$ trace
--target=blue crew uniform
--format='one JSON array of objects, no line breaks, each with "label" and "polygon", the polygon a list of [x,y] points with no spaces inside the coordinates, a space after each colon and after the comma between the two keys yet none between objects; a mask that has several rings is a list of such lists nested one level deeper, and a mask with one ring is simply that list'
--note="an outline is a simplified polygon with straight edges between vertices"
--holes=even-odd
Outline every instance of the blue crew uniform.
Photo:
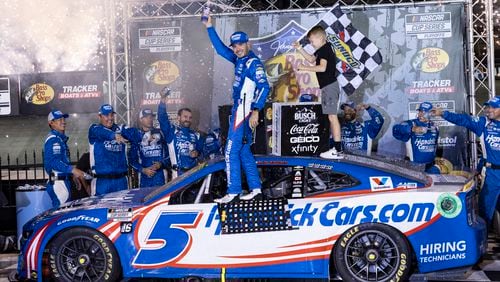
[{"label": "blue crew uniform", "polygon": [[[483,151],[483,158],[485,159],[483,166],[486,170],[486,176],[479,197],[479,208],[481,216],[487,220],[490,225],[492,221],[498,204],[498,199],[500,195],[500,121],[496,120],[491,120],[485,117],[474,117],[464,114],[458,114],[447,111],[444,111],[442,117],[446,120],[457,125],[463,126],[475,133],[480,138]],[[500,99],[497,99],[499,105],[500,107]]]},{"label": "blue crew uniform", "polygon": [[99,195],[117,191],[124,190],[128,188],[127,176],[128,172],[128,166],[126,150],[126,145],[118,143],[115,139],[115,134],[120,134],[126,139],[132,143],[137,142],[134,138],[134,130],[123,125],[118,125],[114,124],[110,129],[100,124],[91,124],[88,135],[90,147],[90,162],[92,171],[94,178],[91,183],[91,195]]},{"label": "blue crew uniform", "polygon": [[213,159],[217,156],[222,155],[220,140],[220,134],[218,129],[212,131],[207,134],[204,140],[203,152],[203,156],[205,156],[205,158]]},{"label": "blue crew uniform", "polygon": [[46,139],[44,145],[44,168],[49,176],[49,180],[47,184],[47,190],[52,200],[53,207],[57,207],[66,202],[71,200],[71,187],[70,176],[71,178],[73,168],[70,162],[69,155],[69,149],[67,145],[68,138],[66,135],[55,130],[51,130]]},{"label": "blue crew uniform", "polygon": [[[223,44],[213,27],[207,27],[209,37],[217,53],[235,65],[235,76],[233,86],[233,102],[232,115],[229,126],[228,139],[226,145],[225,154],[226,168],[228,183],[228,194],[237,194],[242,191],[241,176],[241,166],[244,169],[250,190],[262,188],[259,175],[254,157],[250,149],[253,139],[253,134],[249,124],[249,119],[252,111],[262,109],[269,93],[269,86],[264,69],[263,65],[259,58],[251,51],[244,57],[238,58],[231,49]],[[247,42],[248,38],[246,34],[242,32],[235,32],[231,37],[231,44]]]},{"label": "blue crew uniform", "polygon": [[201,155],[203,152],[203,141],[200,134],[188,127],[181,127],[171,124],[166,111],[167,109],[164,102],[160,102],[158,109],[158,119],[160,126],[160,128],[168,144],[173,147],[173,153],[170,149],[169,154],[173,168],[176,169],[179,175],[197,165],[198,161],[198,157],[194,158],[190,156],[190,151],[196,150]]},{"label": "blue crew uniform", "polygon": [[[436,174],[440,173],[439,169],[434,164],[434,160],[436,156],[436,151],[438,144],[439,131],[433,122],[423,122],[418,119],[413,119],[401,123],[393,127],[393,136],[398,140],[406,142],[406,149],[407,155],[412,162],[426,165],[426,172]],[[411,131],[413,126],[425,127],[427,129],[425,133],[419,134]]]},{"label": "blue crew uniform", "polygon": [[372,107],[368,107],[366,110],[372,119],[362,122],[355,119],[352,121],[343,123],[341,127],[341,132],[342,142],[344,150],[349,151],[361,150],[366,152],[367,154],[371,153],[373,139],[377,136],[381,129],[384,123],[384,118],[377,110]]},{"label": "blue crew uniform", "polygon": [[[152,130],[146,131],[139,129],[134,129],[136,137],[134,139],[141,141],[138,143],[133,142],[129,151],[129,162],[132,168],[139,173],[139,187],[150,187],[164,185],[167,179],[166,170],[165,170],[169,165],[169,161],[167,152],[165,139],[160,129],[154,128]],[[143,168],[147,168],[156,163],[160,163],[161,166],[152,177],[150,177],[142,172]]]}]

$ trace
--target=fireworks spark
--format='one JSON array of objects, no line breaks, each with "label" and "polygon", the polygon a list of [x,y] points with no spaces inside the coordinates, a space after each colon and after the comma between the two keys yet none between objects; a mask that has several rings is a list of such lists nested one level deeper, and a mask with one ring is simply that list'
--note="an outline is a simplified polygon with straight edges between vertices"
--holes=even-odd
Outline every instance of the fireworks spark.
[{"label": "fireworks spark", "polygon": [[100,62],[100,58],[104,49],[104,2],[99,0],[47,0],[43,1],[33,0],[5,0],[0,2],[0,8],[3,12],[0,18],[0,68],[0,74],[6,74],[40,72],[69,71],[95,69]]}]

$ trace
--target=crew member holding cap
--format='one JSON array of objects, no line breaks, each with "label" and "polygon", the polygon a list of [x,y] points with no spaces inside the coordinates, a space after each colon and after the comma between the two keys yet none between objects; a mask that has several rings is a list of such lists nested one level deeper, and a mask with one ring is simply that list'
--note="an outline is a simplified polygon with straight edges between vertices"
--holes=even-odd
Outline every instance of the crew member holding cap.
[{"label": "crew member holding cap", "polygon": [[68,118],[68,114],[65,114],[58,110],[52,110],[48,115],[48,124],[51,130],[46,138],[44,145],[44,168],[49,176],[49,180],[47,186],[47,190],[52,200],[53,207],[57,207],[66,202],[71,201],[71,184],[70,180],[72,176],[84,182],[84,172],[72,166],[70,162],[69,153],[69,149],[67,145],[68,137],[65,135],[66,123],[65,119]]},{"label": "crew member holding cap", "polygon": [[90,162],[94,178],[91,183],[91,195],[99,195],[127,189],[128,187],[127,177],[128,173],[128,166],[126,152],[126,142],[140,142],[134,138],[134,130],[124,125],[119,125],[115,124],[115,112],[112,106],[108,104],[104,104],[100,107],[98,115],[100,124],[91,124],[88,135],[90,147]]},{"label": "crew member holding cap", "polygon": [[217,34],[211,23],[210,15],[205,23],[210,40],[217,53],[236,66],[233,87],[233,102],[232,115],[229,126],[229,130],[225,152],[226,168],[228,184],[227,195],[214,201],[221,203],[227,203],[237,199],[238,195],[242,192],[242,179],[241,167],[243,167],[250,190],[250,193],[240,196],[241,200],[251,200],[257,197],[261,197],[261,183],[255,160],[250,148],[253,141],[253,134],[252,130],[256,128],[259,122],[259,112],[263,107],[270,89],[262,62],[250,49],[249,39],[246,33],[239,31],[233,33],[230,37],[230,48],[223,43]]},{"label": "crew member holding cap", "polygon": [[441,173],[439,169],[435,164],[434,160],[435,160],[438,142],[439,130],[430,119],[430,112],[433,107],[431,103],[427,102],[424,102],[419,105],[416,119],[408,120],[393,126],[393,136],[398,140],[406,142],[406,153],[408,158],[413,162],[419,164],[425,164],[425,169],[427,173],[437,174]]},{"label": "crew member holding cap", "polygon": [[169,162],[165,140],[160,129],[154,128],[153,123],[154,115],[151,109],[142,109],[139,114],[139,128],[135,128],[136,139],[141,141],[138,143],[132,143],[129,152],[129,162],[133,169],[139,173],[139,187],[150,187],[164,185],[167,179],[166,169],[170,162]]},{"label": "crew member holding cap", "polygon": [[[356,106],[353,102],[349,103],[343,103],[341,106],[341,110],[345,113],[341,125],[341,133],[343,149],[347,151],[365,151],[369,155],[371,154],[372,146],[372,142],[380,131],[384,123],[384,118],[376,109],[366,104],[360,104]],[[363,110],[366,110],[372,119],[361,122],[357,119],[357,114]]]},{"label": "crew member holding cap", "polygon": [[500,97],[497,96],[485,103],[485,117],[475,117],[465,114],[460,114],[454,113],[437,108],[431,112],[435,116],[441,116],[446,120],[457,125],[463,126],[475,133],[480,138],[483,151],[483,157],[485,160],[483,167],[483,171],[485,175],[483,185],[479,197],[479,207],[481,215],[484,218],[491,224],[494,216],[495,210],[499,208],[498,203],[498,199],[500,195]]}]

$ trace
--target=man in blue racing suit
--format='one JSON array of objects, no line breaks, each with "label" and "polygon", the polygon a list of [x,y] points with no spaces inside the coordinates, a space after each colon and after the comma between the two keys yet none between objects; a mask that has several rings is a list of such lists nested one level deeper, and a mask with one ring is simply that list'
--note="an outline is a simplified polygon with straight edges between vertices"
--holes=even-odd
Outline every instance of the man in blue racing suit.
[{"label": "man in blue racing suit", "polygon": [[[383,116],[375,109],[365,104],[360,104],[356,106],[352,103],[345,103],[341,105],[344,115],[343,121],[341,125],[341,133],[343,149],[347,151],[365,151],[369,156],[371,153],[373,140],[378,134],[383,126],[384,120]],[[370,120],[361,122],[357,120],[357,113],[363,109],[367,111],[371,118]]]},{"label": "man in blue racing suit", "polygon": [[203,148],[203,156],[208,159],[213,159],[217,156],[222,155],[222,149],[220,137],[220,128],[219,130],[218,128],[211,131],[205,136]]},{"label": "man in blue racing suit", "polygon": [[230,48],[224,45],[211,24],[211,17],[209,16],[205,24],[210,39],[217,53],[235,65],[235,76],[233,86],[233,106],[225,152],[226,168],[228,183],[227,195],[215,201],[219,203],[227,203],[235,200],[242,191],[241,167],[243,167],[249,187],[251,192],[239,198],[243,200],[250,200],[261,196],[261,183],[255,160],[251,151],[250,146],[253,140],[253,130],[259,123],[259,112],[264,106],[269,90],[269,86],[262,63],[256,55],[250,49],[248,34],[240,31],[233,33],[230,38]]},{"label": "man in blue racing suit", "polygon": [[169,164],[166,143],[161,130],[153,127],[153,121],[154,115],[151,109],[142,109],[139,114],[139,128],[135,128],[136,139],[140,140],[140,143],[132,143],[129,152],[129,162],[132,167],[139,175],[139,187],[150,187],[164,185],[167,179],[166,170],[165,170]]},{"label": "man in blue racing suit", "polygon": [[435,164],[434,160],[435,160],[438,143],[439,130],[430,119],[430,112],[433,106],[428,102],[422,102],[419,107],[416,119],[408,120],[393,126],[393,136],[398,140],[406,142],[406,152],[407,156],[412,162],[425,165],[425,169],[427,173],[437,174],[441,173],[439,169]]},{"label": "man in blue racing suit", "polygon": [[483,166],[485,170],[485,179],[479,197],[479,207],[481,215],[484,218],[491,224],[495,213],[495,209],[499,209],[499,204],[498,200],[500,195],[500,97],[497,96],[485,103],[485,113],[486,117],[475,117],[465,114],[458,114],[443,110],[439,108],[432,111],[432,115],[441,116],[446,120],[457,125],[466,127],[480,137],[484,161]]},{"label": "man in blue racing suit", "polygon": [[197,165],[199,157],[203,150],[203,141],[200,134],[190,128],[192,123],[192,114],[191,110],[187,108],[183,108],[179,110],[177,116],[178,126],[171,124],[167,113],[166,100],[166,96],[164,96],[160,102],[158,109],[158,119],[160,126],[160,128],[168,144],[168,151],[173,171],[173,176],[174,178]]},{"label": "man in blue racing suit", "polygon": [[54,110],[48,114],[48,123],[51,130],[47,136],[44,145],[44,168],[49,176],[49,180],[47,186],[47,191],[52,200],[53,207],[57,207],[71,199],[71,185],[70,178],[72,175],[83,182],[84,172],[72,166],[69,157],[69,149],[67,145],[68,138],[65,134],[66,123],[65,119],[68,118],[68,114],[64,114],[60,111]]},{"label": "man in blue racing suit", "polygon": [[90,164],[94,178],[91,183],[91,195],[99,195],[127,189],[128,187],[127,177],[128,173],[128,165],[126,153],[126,141],[139,142],[139,140],[134,140],[134,130],[124,125],[118,125],[114,123],[115,115],[113,107],[108,104],[103,104],[100,108],[98,116],[100,123],[90,125],[88,136],[90,147]]}]

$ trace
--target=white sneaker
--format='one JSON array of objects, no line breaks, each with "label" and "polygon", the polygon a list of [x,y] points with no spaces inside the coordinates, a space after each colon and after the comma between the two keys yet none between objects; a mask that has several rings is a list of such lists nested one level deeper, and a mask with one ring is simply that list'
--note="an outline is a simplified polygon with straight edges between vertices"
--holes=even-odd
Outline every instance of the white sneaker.
[{"label": "white sneaker", "polygon": [[343,157],[344,157],[342,152],[336,152],[338,151],[334,148],[333,148],[329,150],[320,154],[321,159],[322,158],[329,159],[343,159]]},{"label": "white sneaker", "polygon": [[240,195],[240,200],[244,200],[246,201],[255,199],[257,200],[261,200],[262,196],[261,189],[254,189],[249,193],[245,195],[241,196]]},{"label": "white sneaker", "polygon": [[236,197],[238,194],[227,194],[223,197],[218,199],[214,199],[214,202],[221,204],[225,203],[229,203],[233,201]]}]

